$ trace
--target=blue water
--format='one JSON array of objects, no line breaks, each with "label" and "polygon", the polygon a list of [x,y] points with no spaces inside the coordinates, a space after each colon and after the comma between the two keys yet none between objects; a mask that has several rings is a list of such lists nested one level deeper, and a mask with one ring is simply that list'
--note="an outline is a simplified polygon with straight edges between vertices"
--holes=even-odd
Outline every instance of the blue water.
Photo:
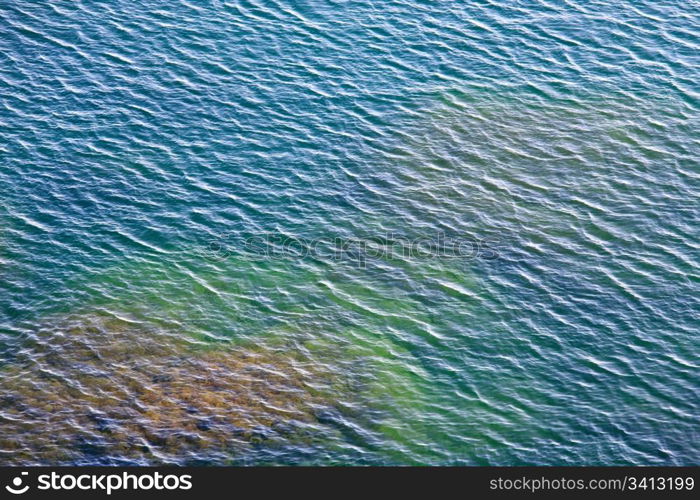
[{"label": "blue water", "polygon": [[[697,1],[281,1],[28,1],[0,1],[0,270],[0,460],[7,464],[182,464],[687,465],[700,463],[699,297],[700,5]],[[428,252],[384,254],[363,244],[374,241],[381,248],[419,239],[424,248],[445,240],[479,250],[447,256]],[[341,255],[329,250],[337,237],[349,246]]]}]

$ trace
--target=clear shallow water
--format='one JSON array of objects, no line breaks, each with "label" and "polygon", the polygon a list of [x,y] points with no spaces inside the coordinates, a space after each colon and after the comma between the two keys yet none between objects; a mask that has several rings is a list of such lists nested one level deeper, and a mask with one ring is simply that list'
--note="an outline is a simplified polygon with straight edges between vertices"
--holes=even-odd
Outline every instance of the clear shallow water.
[{"label": "clear shallow water", "polygon": [[[698,366],[698,59],[700,8],[696,2],[204,2],[20,2],[2,3],[0,48],[0,346],[2,381],[0,458],[7,463],[467,464],[698,464],[700,435]],[[487,241],[497,258],[383,258],[368,253],[363,266],[352,256],[263,256],[243,251],[243,239],[268,234],[311,241],[327,238],[413,238]]]}]

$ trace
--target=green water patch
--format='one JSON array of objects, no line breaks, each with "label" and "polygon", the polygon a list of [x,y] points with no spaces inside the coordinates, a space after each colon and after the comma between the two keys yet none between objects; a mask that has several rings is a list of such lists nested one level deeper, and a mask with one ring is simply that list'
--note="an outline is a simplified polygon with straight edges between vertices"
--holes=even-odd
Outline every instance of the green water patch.
[{"label": "green water patch", "polygon": [[[362,448],[369,463],[396,464],[417,464],[426,457],[415,453],[422,443],[429,442],[428,430],[422,423],[429,403],[426,390],[431,384],[430,374],[421,365],[409,343],[396,338],[393,333],[379,326],[370,327],[346,326],[340,335],[332,328],[324,328],[320,325],[307,322],[303,324],[289,324],[267,334],[265,343],[287,350],[297,350],[314,359],[334,359],[345,367],[343,373],[355,375],[342,378],[339,394],[350,392],[355,397],[346,401],[338,400],[334,409],[324,416],[323,423],[341,434],[342,440],[330,439],[323,444],[325,450],[342,454],[349,446]],[[408,411],[416,420],[405,419]]]},{"label": "green water patch", "polygon": [[[210,259],[189,251],[183,251],[172,257],[158,260],[147,258],[130,258],[116,265],[74,279],[69,285],[74,290],[82,292],[87,298],[84,304],[127,312],[146,321],[168,327],[186,328],[190,336],[212,340],[225,340],[263,332],[279,321],[296,318],[307,314],[319,306],[314,299],[312,287],[320,278],[322,270],[308,264],[282,259],[265,259],[254,256],[230,256],[224,259]],[[70,312],[71,308],[64,306],[63,313]]]}]

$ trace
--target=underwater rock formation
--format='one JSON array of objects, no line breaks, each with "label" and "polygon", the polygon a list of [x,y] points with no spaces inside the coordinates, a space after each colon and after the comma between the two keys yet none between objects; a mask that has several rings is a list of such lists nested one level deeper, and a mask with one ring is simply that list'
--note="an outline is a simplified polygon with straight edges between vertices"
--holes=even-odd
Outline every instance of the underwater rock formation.
[{"label": "underwater rock formation", "polygon": [[17,352],[13,361],[0,370],[2,393],[0,400],[0,457],[5,464],[127,463],[132,464],[177,463],[224,463],[238,451],[262,441],[313,440],[318,423],[317,416],[330,407],[342,383],[328,366],[311,359],[300,351],[262,345],[198,344],[185,341],[182,337],[144,328],[141,324],[111,316],[92,315],[68,318],[29,337]]}]

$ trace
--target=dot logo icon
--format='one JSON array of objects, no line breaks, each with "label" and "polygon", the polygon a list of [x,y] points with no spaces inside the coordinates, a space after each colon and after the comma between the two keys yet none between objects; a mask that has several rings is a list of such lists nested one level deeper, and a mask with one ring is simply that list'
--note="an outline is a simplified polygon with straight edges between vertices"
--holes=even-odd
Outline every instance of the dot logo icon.
[{"label": "dot logo icon", "polygon": [[29,489],[28,485],[23,486],[23,476],[27,476],[29,472],[21,472],[21,476],[18,476],[12,479],[12,484],[5,486],[6,490],[13,494],[17,494],[17,495],[25,493]]}]

